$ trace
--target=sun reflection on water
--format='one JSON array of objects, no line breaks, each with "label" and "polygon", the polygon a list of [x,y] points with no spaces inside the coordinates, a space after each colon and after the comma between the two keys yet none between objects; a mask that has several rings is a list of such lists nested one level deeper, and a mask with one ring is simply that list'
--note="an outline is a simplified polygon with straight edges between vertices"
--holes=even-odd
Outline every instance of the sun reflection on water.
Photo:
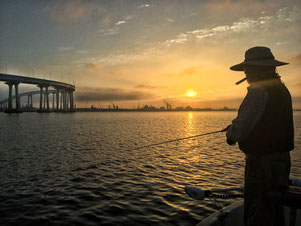
[{"label": "sun reflection on water", "polygon": [[190,136],[195,135],[195,122],[193,112],[188,112],[187,115],[187,122],[185,130],[186,136]]}]

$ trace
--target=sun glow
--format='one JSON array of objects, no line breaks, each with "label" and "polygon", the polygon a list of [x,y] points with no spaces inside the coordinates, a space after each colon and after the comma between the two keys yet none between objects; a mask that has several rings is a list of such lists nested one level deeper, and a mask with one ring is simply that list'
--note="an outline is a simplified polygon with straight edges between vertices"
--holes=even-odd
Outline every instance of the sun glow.
[{"label": "sun glow", "polygon": [[187,92],[187,96],[192,97],[196,96],[196,92],[195,91],[191,91],[191,90]]}]

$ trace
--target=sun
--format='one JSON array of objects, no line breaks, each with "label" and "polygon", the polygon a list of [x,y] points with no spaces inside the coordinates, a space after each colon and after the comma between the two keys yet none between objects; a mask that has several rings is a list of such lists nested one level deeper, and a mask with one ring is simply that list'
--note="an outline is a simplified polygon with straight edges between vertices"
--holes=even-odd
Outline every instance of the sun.
[{"label": "sun", "polygon": [[187,96],[192,97],[196,96],[196,92],[191,90],[187,92]]}]

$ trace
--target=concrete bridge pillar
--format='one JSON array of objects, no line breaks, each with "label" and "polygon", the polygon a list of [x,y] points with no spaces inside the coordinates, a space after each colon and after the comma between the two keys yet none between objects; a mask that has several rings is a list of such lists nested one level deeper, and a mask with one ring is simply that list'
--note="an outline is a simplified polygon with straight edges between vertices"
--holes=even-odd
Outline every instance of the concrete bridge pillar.
[{"label": "concrete bridge pillar", "polygon": [[70,110],[73,111],[74,109],[74,103],[73,94],[73,90],[70,90]]},{"label": "concrete bridge pillar", "polygon": [[28,101],[27,106],[30,110],[31,109],[33,108],[33,104],[32,101],[33,103],[32,98],[32,94],[28,94]]},{"label": "concrete bridge pillar", "polygon": [[68,106],[67,105],[67,93],[65,88],[64,91],[64,111],[67,111]]},{"label": "concrete bridge pillar", "polygon": [[63,110],[66,111],[66,106],[67,108],[66,103],[66,89],[64,89],[63,92]]},{"label": "concrete bridge pillar", "polygon": [[11,111],[12,109],[12,88],[13,84],[11,83],[6,83],[9,87],[9,91],[8,106],[8,111]]},{"label": "concrete bridge pillar", "polygon": [[30,94],[28,94],[27,99],[28,97],[27,102],[27,108],[31,107],[30,106]]},{"label": "concrete bridge pillar", "polygon": [[70,97],[69,92],[70,91],[66,90],[66,109],[68,112],[69,109],[69,105],[70,107],[69,103],[69,99]]},{"label": "concrete bridge pillar", "polygon": [[47,109],[46,108],[46,99],[45,90],[43,93],[43,110]]},{"label": "concrete bridge pillar", "polygon": [[52,111],[56,110],[55,109],[55,93],[51,93],[53,94],[52,107]]},{"label": "concrete bridge pillar", "polygon": [[43,86],[39,86],[40,90],[40,106],[39,110],[42,111],[43,109],[43,105],[42,107],[43,103]]},{"label": "concrete bridge pillar", "polygon": [[30,108],[33,109],[33,102],[32,95],[30,95]]},{"label": "concrete bridge pillar", "polygon": [[62,112],[63,108],[63,98],[64,94],[63,96],[63,90],[59,91],[61,92],[61,96],[60,105],[60,109]]},{"label": "concrete bridge pillar", "polygon": [[59,89],[56,89],[56,111],[60,110],[59,109]]},{"label": "concrete bridge pillar", "polygon": [[44,87],[46,88],[46,94],[45,92],[46,96],[45,95],[47,106],[46,104],[47,108],[47,112],[49,112],[50,111],[49,106],[49,97],[48,86]]},{"label": "concrete bridge pillar", "polygon": [[16,106],[16,111],[19,112],[20,110],[20,100],[18,88],[19,83],[16,83],[14,84],[15,88],[15,92]]},{"label": "concrete bridge pillar", "polygon": [[[9,92],[8,105],[8,109],[4,112],[11,113],[19,113],[21,112],[20,105],[20,101],[19,92],[18,88],[19,82],[9,82],[5,83],[9,86]],[[12,91],[12,87],[15,86],[15,93],[16,105],[16,109],[13,109],[13,104]]]}]

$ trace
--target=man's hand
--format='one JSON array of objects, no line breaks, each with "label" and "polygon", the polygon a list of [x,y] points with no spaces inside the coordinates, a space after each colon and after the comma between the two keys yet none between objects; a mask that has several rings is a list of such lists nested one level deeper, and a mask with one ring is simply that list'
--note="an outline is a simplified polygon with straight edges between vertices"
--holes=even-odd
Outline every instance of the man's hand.
[{"label": "man's hand", "polygon": [[[226,139],[228,140],[226,140],[229,146],[230,145],[235,145],[236,141],[234,141],[229,138]],[[225,128],[222,130],[220,131],[222,132],[226,132],[230,129],[231,125],[232,124],[229,125]]]},{"label": "man's hand", "polygon": [[227,140],[226,140],[229,146],[230,145],[235,145],[236,143],[237,142],[230,139],[228,137]]}]

